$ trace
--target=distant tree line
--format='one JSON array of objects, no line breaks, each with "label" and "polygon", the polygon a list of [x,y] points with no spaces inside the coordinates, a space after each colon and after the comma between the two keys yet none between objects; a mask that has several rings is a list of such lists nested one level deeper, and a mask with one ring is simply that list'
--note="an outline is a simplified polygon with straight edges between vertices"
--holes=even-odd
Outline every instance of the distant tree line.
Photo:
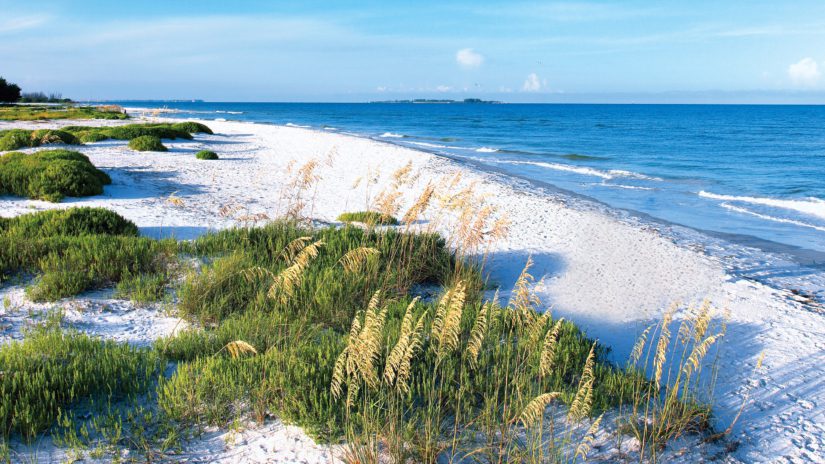
[{"label": "distant tree line", "polygon": [[0,77],[0,103],[13,103],[17,102],[28,103],[68,103],[72,100],[67,98],[62,98],[62,94],[58,93],[53,93],[47,94],[43,92],[33,92],[21,93],[21,89],[17,84],[11,83]]},{"label": "distant tree line", "polygon": [[19,102],[26,103],[67,103],[71,102],[71,99],[63,98],[61,93],[51,93],[47,95],[43,92],[31,92],[27,93],[22,93]]}]

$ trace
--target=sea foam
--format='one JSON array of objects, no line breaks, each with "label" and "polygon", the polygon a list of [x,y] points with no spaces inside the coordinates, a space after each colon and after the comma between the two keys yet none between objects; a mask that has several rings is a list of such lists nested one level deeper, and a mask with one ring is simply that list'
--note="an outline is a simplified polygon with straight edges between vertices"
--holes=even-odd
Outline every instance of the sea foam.
[{"label": "sea foam", "polygon": [[723,201],[754,204],[792,210],[820,218],[825,219],[825,200],[810,197],[803,200],[791,200],[744,196],[736,196],[716,194],[702,190],[697,194],[701,197]]},{"label": "sea foam", "polygon": [[794,225],[813,229],[825,232],[825,227],[822,227],[791,219],[781,218],[759,213],[724,202],[720,205],[729,210],[741,213],[746,214],[766,220]]}]

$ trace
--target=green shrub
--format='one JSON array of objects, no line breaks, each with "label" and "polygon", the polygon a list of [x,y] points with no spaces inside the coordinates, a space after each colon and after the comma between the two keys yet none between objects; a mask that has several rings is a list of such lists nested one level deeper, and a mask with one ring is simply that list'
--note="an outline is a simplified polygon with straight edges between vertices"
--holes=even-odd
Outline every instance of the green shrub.
[{"label": "green shrub", "polygon": [[52,426],[61,411],[82,400],[96,400],[109,401],[126,395],[145,392],[152,386],[163,365],[155,351],[97,339],[84,334],[70,331],[65,332],[52,323],[29,332],[23,341],[13,341],[0,347],[0,409],[0,437],[6,438],[11,434],[18,433],[31,440]]},{"label": "green shrub", "polygon": [[197,159],[204,160],[218,160],[219,158],[217,154],[214,151],[202,150],[198,152],[195,155]]},{"label": "green shrub", "polygon": [[126,275],[118,282],[115,295],[119,298],[124,298],[138,304],[146,304],[161,301],[165,294],[167,285],[170,279],[168,273],[164,272],[149,274]]},{"label": "green shrub", "polygon": [[130,125],[116,126],[108,128],[103,132],[110,138],[122,140],[132,140],[139,137],[149,136],[161,139],[175,139],[179,138],[188,139],[192,139],[192,136],[186,132],[173,129],[167,125],[135,124]]},{"label": "green shrub", "polygon": [[[335,359],[344,345],[342,335],[319,327],[307,327],[282,316],[254,314],[249,313],[238,318],[227,319],[224,324],[233,326],[236,330],[230,331],[218,328],[224,336],[218,340],[212,338],[209,332],[188,331],[181,337],[200,337],[217,342],[201,355],[181,364],[172,378],[162,380],[158,388],[158,405],[170,419],[182,424],[202,424],[227,425],[236,418],[251,414],[260,422],[271,413],[288,422],[300,424],[308,433],[325,440],[342,435],[341,425],[344,421],[343,409],[334,405],[328,385]],[[225,347],[231,341],[248,339],[253,331],[269,338],[270,344],[254,345],[260,355],[244,356],[234,360]],[[163,347],[164,340],[157,343]]]},{"label": "green shrub", "polygon": [[[167,273],[169,264],[174,260],[174,243],[169,241],[157,241],[142,237],[95,235],[78,237],[58,236],[18,244],[19,250],[7,257],[0,258],[0,263],[7,262],[11,264],[9,273],[21,269],[41,274],[27,291],[30,298],[37,301],[51,301],[78,294],[84,291],[109,286],[135,275]],[[0,236],[0,245],[9,238]]]},{"label": "green shrub", "polygon": [[266,304],[265,289],[260,283],[250,282],[242,273],[255,265],[253,261],[242,253],[238,252],[228,256],[219,258],[210,265],[205,267],[202,272],[190,274],[180,288],[178,309],[181,313],[199,321],[204,324],[215,324],[233,313],[246,311],[252,307],[259,309]]},{"label": "green shrub", "polygon": [[160,298],[175,269],[176,245],[172,240],[159,241],[137,236],[138,231],[134,224],[113,212],[98,208],[73,208],[65,210],[51,210],[0,220],[0,281],[16,273],[25,272],[38,276],[27,291],[31,298],[39,301],[59,299],[91,289],[121,283],[119,293],[140,302],[154,301]]},{"label": "green shrub", "polygon": [[0,131],[0,151],[7,151],[27,147],[29,147],[31,131],[29,131],[18,129],[11,129],[13,130]]},{"label": "green shrub", "polygon": [[56,202],[67,196],[76,197],[97,195],[103,193],[103,186],[112,183],[108,175],[94,167],[87,157],[79,152],[59,149],[37,152],[29,155],[18,152],[13,152],[0,156],[0,194],[10,194]]},{"label": "green shrub", "polygon": [[37,147],[42,145],[60,143],[74,145],[81,144],[80,140],[73,134],[65,131],[45,129],[32,131],[20,129],[10,129],[12,130],[0,131],[0,151],[6,151],[30,147]]},{"label": "green shrub", "polygon": [[76,136],[68,132],[60,130],[43,129],[41,130],[36,130],[31,133],[31,142],[30,146],[34,147],[48,144],[59,143],[78,145],[80,142]]},{"label": "green shrub", "polygon": [[89,130],[85,131],[80,131],[76,133],[79,140],[83,143],[92,143],[101,141],[110,138],[103,131],[97,130]]},{"label": "green shrub", "polygon": [[137,236],[138,230],[135,224],[112,211],[104,208],[76,207],[72,208],[48,210],[9,218],[0,223],[0,233],[18,236],[27,240],[62,235],[74,236],[87,235],[114,235]]},{"label": "green shrub", "polygon": [[128,144],[129,148],[138,151],[152,151],[165,152],[167,149],[158,137],[150,135],[143,135],[131,139]]},{"label": "green shrub", "polygon": [[363,211],[359,212],[349,212],[340,214],[337,219],[342,222],[358,222],[370,225],[396,225],[399,223],[397,219],[391,216],[385,215],[378,212],[370,211]]},{"label": "green shrub", "polygon": [[[202,279],[196,274],[189,276],[181,293],[180,307],[184,313],[196,318],[216,322],[227,315],[268,307],[266,294],[275,276],[290,265],[290,260],[282,251],[294,240],[304,236],[323,243],[323,252],[307,266],[299,283],[283,306],[285,311],[306,314],[315,321],[321,321],[343,330],[351,321],[351,308],[359,306],[378,288],[390,288],[401,295],[418,283],[448,283],[454,268],[453,259],[443,240],[436,235],[399,233],[394,231],[371,233],[356,227],[309,229],[287,222],[275,222],[264,227],[231,229],[202,236],[191,242],[180,242],[181,250],[190,254],[220,258],[236,254],[231,260],[215,260],[216,275]],[[377,254],[364,260],[357,272],[342,272],[341,259],[351,250],[365,248],[375,248]],[[254,276],[255,286],[242,285],[239,280],[251,277],[238,274],[244,268],[257,268],[259,272]],[[473,288],[481,288],[480,277],[469,268],[467,278],[472,281]],[[233,288],[239,288],[236,301],[224,293],[231,293]],[[222,297],[213,299],[212,292],[216,292]],[[213,272],[212,267],[206,267],[205,273]]]},{"label": "green shrub", "polygon": [[202,133],[213,134],[213,131],[207,126],[203,124],[195,122],[188,121],[186,122],[176,123],[171,125],[172,129],[192,134],[193,133]]}]

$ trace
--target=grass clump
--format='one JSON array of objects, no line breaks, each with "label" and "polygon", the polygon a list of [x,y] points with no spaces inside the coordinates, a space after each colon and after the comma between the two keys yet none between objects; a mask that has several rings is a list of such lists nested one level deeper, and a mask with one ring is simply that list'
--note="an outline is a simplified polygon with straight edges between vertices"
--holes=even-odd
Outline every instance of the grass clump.
[{"label": "grass clump", "polygon": [[81,140],[98,141],[107,139],[130,140],[142,136],[154,136],[163,139],[192,139],[192,134],[200,132],[211,133],[211,129],[200,123],[187,122],[183,123],[152,123],[132,124],[108,127],[76,126],[68,126],[61,129],[79,136]]},{"label": "grass clump", "polygon": [[79,139],[73,134],[69,132],[61,130],[52,130],[48,129],[34,130],[11,129],[9,130],[0,131],[0,151],[5,151],[14,150],[22,148],[35,147],[48,144],[62,144],[77,145],[81,143]]},{"label": "grass clump", "polygon": [[0,234],[15,235],[26,240],[64,235],[69,236],[94,235],[111,235],[138,236],[138,230],[135,224],[112,211],[104,208],[77,207],[73,208],[48,210],[36,213],[25,214],[11,218],[0,218]]},{"label": "grass clump", "polygon": [[164,152],[168,150],[162,143],[160,138],[150,135],[143,135],[131,139],[128,144],[129,148],[138,151],[149,151]]},{"label": "grass clump", "polygon": [[36,130],[13,129],[0,131],[0,151],[6,151],[24,148],[37,147],[42,145],[60,143],[74,145],[85,143],[93,143],[108,139],[129,140],[144,136],[151,136],[163,139],[192,139],[192,133],[202,132],[212,134],[211,130],[203,124],[190,122],[172,124],[168,123],[156,123],[134,124],[106,127],[82,126],[76,125],[63,127],[59,130],[46,129]]},{"label": "grass clump", "polygon": [[[127,294],[149,294],[152,287],[156,293],[158,275],[164,275],[167,282],[175,268],[176,244],[170,240],[159,241],[137,236],[135,225],[112,212],[90,208],[81,208],[62,211],[46,211],[0,221],[0,281],[18,273],[27,273],[36,275],[34,283],[27,290],[29,297],[37,301],[52,301],[88,290],[116,284],[124,280],[132,280],[120,289]],[[136,276],[155,276],[153,280],[144,277],[145,282],[135,282]],[[23,239],[21,234],[37,229]]]},{"label": "grass clump", "polygon": [[46,105],[11,105],[7,106],[0,106],[0,120],[19,120],[23,121],[38,120],[61,119],[102,119],[119,120],[128,119],[128,116],[122,108],[116,105],[90,106],[80,106],[68,105],[64,106]]},{"label": "grass clump", "polygon": [[193,133],[200,133],[213,134],[213,131],[207,126],[201,123],[186,121],[188,122],[173,123],[170,127],[175,130],[192,134]]},{"label": "grass clump", "polygon": [[204,150],[203,150],[196,152],[195,157],[200,160],[218,160],[219,156],[214,151]]},{"label": "grass clump", "polygon": [[146,391],[151,387],[162,366],[160,359],[153,350],[97,339],[81,333],[61,330],[55,320],[45,325],[34,329],[28,333],[23,341],[13,341],[0,347],[0,411],[0,437],[6,439],[13,434],[19,434],[28,439],[33,439],[54,424],[61,411],[82,400],[106,401]]},{"label": "grass clump", "polygon": [[163,300],[170,279],[168,274],[164,272],[132,275],[125,274],[117,284],[115,295],[120,298],[124,298],[141,305],[156,302]]},{"label": "grass clump", "polygon": [[79,152],[59,149],[26,154],[19,152],[6,153],[0,157],[0,193],[58,202],[67,196],[76,197],[98,195],[103,192],[103,186],[112,183],[108,175],[94,167],[87,157]]},{"label": "grass clump", "polygon": [[370,225],[398,225],[399,221],[393,216],[373,211],[362,211],[358,212],[346,212],[338,216],[337,220],[348,223],[351,222],[358,222]]}]

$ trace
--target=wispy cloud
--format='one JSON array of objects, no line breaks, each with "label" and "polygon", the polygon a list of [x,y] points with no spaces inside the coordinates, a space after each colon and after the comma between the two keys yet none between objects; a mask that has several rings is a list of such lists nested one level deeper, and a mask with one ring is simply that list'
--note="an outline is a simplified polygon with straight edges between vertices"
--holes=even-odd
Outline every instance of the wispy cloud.
[{"label": "wispy cloud", "polygon": [[475,14],[503,17],[523,17],[535,20],[565,22],[614,21],[651,16],[664,13],[666,10],[659,8],[626,6],[618,2],[614,3],[575,1],[567,2],[513,2],[505,5],[480,7],[474,10]]},{"label": "wispy cloud", "polygon": [[31,16],[22,16],[0,19],[0,34],[16,32],[36,28],[48,22],[52,17],[45,15],[33,15]]}]

